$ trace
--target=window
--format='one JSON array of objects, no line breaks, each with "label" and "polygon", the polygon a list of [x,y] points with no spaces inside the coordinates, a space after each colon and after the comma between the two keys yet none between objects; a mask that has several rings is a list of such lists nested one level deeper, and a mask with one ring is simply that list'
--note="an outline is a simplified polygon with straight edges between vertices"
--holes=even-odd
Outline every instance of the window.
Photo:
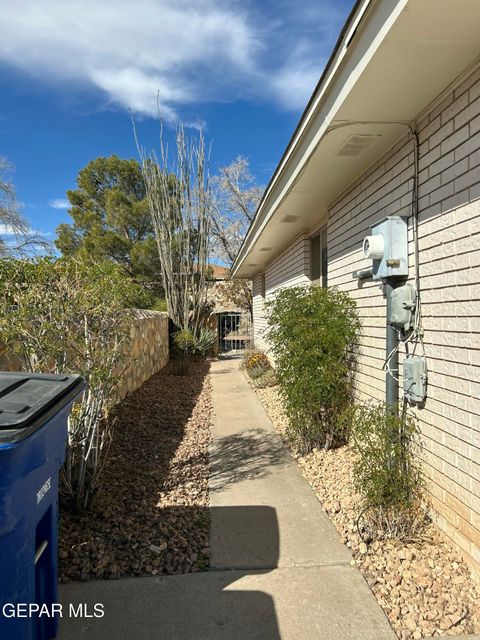
[{"label": "window", "polygon": [[316,284],[325,288],[327,287],[328,255],[327,257],[327,231],[325,227],[316,235],[310,239],[311,269],[311,273],[310,277],[312,284]]}]

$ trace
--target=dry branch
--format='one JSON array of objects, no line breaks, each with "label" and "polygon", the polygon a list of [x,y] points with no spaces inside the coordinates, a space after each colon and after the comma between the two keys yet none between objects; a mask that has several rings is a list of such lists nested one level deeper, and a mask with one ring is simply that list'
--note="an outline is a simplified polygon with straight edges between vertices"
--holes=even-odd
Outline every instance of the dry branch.
[{"label": "dry branch", "polygon": [[211,199],[206,162],[204,137],[200,130],[197,141],[187,138],[183,125],[179,124],[176,134],[176,153],[173,162],[169,160],[168,148],[164,142],[162,126],[160,130],[160,145],[159,158],[155,152],[148,154],[138,145],[149,206],[156,238],[166,295],[169,316],[180,330],[191,330],[195,336],[199,332],[202,308],[206,300],[209,241],[211,222]]}]

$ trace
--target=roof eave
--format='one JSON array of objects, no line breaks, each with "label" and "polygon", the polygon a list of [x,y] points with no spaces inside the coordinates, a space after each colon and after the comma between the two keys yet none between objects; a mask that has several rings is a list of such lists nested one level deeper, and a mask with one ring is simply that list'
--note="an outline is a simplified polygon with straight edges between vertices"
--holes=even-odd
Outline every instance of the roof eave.
[{"label": "roof eave", "polygon": [[356,1],[338,37],[334,48],[317,84],[307,104],[280,160],[266,188],[253,220],[241,245],[231,269],[231,277],[237,277],[238,270],[245,259],[250,248],[249,243],[255,229],[268,213],[265,204],[285,166],[299,142],[306,126],[320,105],[319,97],[326,89],[329,84],[333,81],[334,77],[331,73],[335,64],[339,62],[338,58],[343,57],[355,36],[358,27],[370,6],[376,0],[356,0]]}]

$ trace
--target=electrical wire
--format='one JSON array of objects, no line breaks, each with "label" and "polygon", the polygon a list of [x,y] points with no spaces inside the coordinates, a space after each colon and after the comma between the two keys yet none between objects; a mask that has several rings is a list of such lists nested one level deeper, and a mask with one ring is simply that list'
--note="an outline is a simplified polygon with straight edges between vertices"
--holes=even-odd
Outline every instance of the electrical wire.
[{"label": "electrical wire", "polygon": [[[387,371],[398,383],[399,380],[390,369],[390,359],[400,350],[400,346],[404,345],[406,355],[414,355],[418,345],[420,345],[421,351],[420,357],[422,357],[424,363],[425,381],[428,385],[428,372],[427,361],[423,336],[424,332],[422,322],[421,295],[419,235],[418,230],[419,221],[418,216],[419,211],[418,207],[419,167],[419,149],[420,147],[418,134],[413,123],[409,127],[414,140],[414,169],[411,204],[411,213],[414,249],[415,271],[414,277],[416,293],[416,302],[414,316],[413,328],[404,339],[399,341],[398,345],[388,354],[382,369]],[[411,354],[408,349],[409,344],[414,345]]]},{"label": "electrical wire", "polygon": [[[393,355],[399,352],[400,345],[404,345],[407,354],[409,354],[408,345],[412,343],[413,349],[410,355],[414,355],[418,345],[420,345],[426,379],[428,385],[428,374],[427,361],[423,337],[424,331],[422,323],[420,270],[419,259],[420,254],[418,229],[419,223],[419,205],[419,159],[420,145],[418,133],[415,127],[415,122],[397,121],[342,120],[337,120],[327,128],[324,135],[327,135],[339,129],[354,125],[367,125],[371,124],[404,126],[408,128],[414,140],[414,157],[413,180],[410,217],[412,221],[412,225],[414,248],[415,272],[414,278],[416,293],[416,303],[414,317],[413,328],[405,339],[399,341],[398,345],[393,349],[384,362],[382,369],[387,371],[398,383],[399,379],[390,368],[390,361]],[[319,141],[308,158],[301,174],[303,174],[321,141]],[[297,176],[285,197],[294,187],[300,176]]]}]

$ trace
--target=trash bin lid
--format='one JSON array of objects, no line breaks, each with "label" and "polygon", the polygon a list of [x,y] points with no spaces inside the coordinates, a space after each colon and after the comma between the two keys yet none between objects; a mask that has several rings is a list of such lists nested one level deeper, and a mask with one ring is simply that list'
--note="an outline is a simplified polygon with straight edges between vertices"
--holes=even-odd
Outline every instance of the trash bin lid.
[{"label": "trash bin lid", "polygon": [[67,375],[41,374],[18,372],[0,372],[0,443],[18,441],[29,435],[42,426],[72,400],[85,386],[83,379],[78,375]]}]

